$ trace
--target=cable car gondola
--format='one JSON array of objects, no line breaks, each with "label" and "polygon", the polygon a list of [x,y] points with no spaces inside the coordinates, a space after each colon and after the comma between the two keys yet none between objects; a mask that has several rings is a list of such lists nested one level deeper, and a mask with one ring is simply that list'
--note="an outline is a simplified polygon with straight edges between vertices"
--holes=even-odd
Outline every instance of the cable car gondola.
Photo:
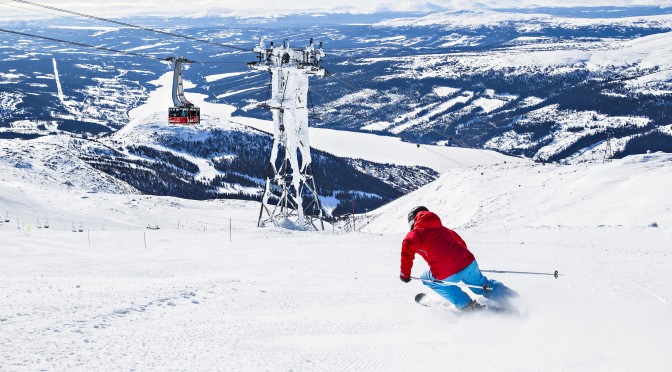
[{"label": "cable car gondola", "polygon": [[196,124],[200,123],[200,108],[195,106],[183,106],[181,107],[170,107],[168,112],[169,120],[169,124]]},{"label": "cable car gondola", "polygon": [[170,124],[196,124],[200,123],[200,108],[189,102],[184,95],[184,92],[182,78],[182,63],[192,63],[195,62],[181,57],[177,58],[173,57],[168,57],[165,61],[175,62],[172,95],[174,106],[168,109],[168,120]]}]

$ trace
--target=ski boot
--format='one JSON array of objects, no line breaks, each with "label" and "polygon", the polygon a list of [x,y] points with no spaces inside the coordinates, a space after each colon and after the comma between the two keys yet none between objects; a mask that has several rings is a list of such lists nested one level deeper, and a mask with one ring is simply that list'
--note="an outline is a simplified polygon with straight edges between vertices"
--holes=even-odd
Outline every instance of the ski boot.
[{"label": "ski boot", "polygon": [[472,300],[469,304],[462,308],[460,310],[464,312],[474,312],[484,310],[486,309],[486,306],[480,304],[474,300]]}]

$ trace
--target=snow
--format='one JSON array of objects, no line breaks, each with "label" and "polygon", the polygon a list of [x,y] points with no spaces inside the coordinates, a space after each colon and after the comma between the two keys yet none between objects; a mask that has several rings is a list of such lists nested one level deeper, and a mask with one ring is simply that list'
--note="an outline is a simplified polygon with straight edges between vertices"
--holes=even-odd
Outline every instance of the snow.
[{"label": "snow", "polygon": [[0,79],[1,79],[5,81],[0,81],[0,84],[15,83],[17,83],[16,79],[17,80],[25,77],[25,75],[17,73],[0,73]]},{"label": "snow", "polygon": [[[310,128],[310,146],[342,156],[395,164],[428,166],[442,173],[439,179],[356,220],[358,231],[349,233],[327,223],[325,231],[311,232],[257,227],[260,203],[231,200],[198,201],[145,195],[94,170],[71,153],[71,138],[50,135],[31,141],[0,140],[0,218],[0,255],[0,370],[291,370],[300,371],[505,370],[526,371],[607,370],[612,371],[669,370],[668,341],[672,328],[672,263],[669,244],[672,238],[671,154],[658,153],[634,156],[605,163],[535,164],[489,151],[407,143],[393,137]],[[514,302],[522,317],[503,317],[490,314],[457,315],[449,309],[420,307],[412,301],[414,294],[428,290],[416,282],[404,284],[398,280],[400,243],[407,230],[406,212],[416,205],[427,205],[464,238],[484,269],[551,272],[559,269],[561,277],[502,274],[488,275],[509,285],[522,295]],[[165,126],[165,110],[170,94],[172,72],[159,76],[144,104],[130,111],[130,123],[104,140],[108,143],[147,143],[150,136],[166,132],[194,139],[206,128],[272,131],[272,122],[233,116],[233,106],[204,102],[207,96],[186,91],[189,99],[202,109],[202,123],[196,126]],[[648,125],[647,120],[567,112],[567,128],[590,119],[601,126]],[[448,100],[429,109],[440,111],[454,99],[470,101],[474,93],[435,89]],[[482,106],[508,102],[511,97],[490,91]],[[218,174],[206,160],[196,162],[203,178]],[[418,258],[412,273],[418,275],[427,265]],[[534,105],[543,99],[529,96],[525,102]],[[2,100],[21,100],[16,95],[4,94]]]},{"label": "snow", "polygon": [[59,100],[60,100],[62,104],[65,104],[65,97],[62,88],[58,70],[56,58],[52,58],[53,65],[54,71],[54,76],[56,83]]},{"label": "snow", "polygon": [[[429,167],[441,173],[453,168],[458,167],[522,161],[517,158],[503,155],[495,152],[461,148],[430,145],[420,145],[404,142],[397,138],[363,133],[347,132],[318,128],[310,128],[309,135],[310,146],[343,157],[358,158],[377,162],[413,166],[419,165]],[[166,72],[156,80],[149,82],[157,88],[151,91],[145,103],[129,112],[130,122],[111,137],[116,140],[139,143],[147,142],[147,138],[156,134],[168,131],[172,133],[177,132],[191,136],[197,135],[199,128],[217,128],[241,130],[245,128],[251,128],[273,134],[273,123],[269,121],[231,115],[237,109],[231,105],[205,102],[206,95],[194,93],[188,91],[193,85],[189,80],[184,81],[186,94],[190,101],[201,108],[201,125],[185,127],[165,126],[166,101],[170,96],[172,73]],[[201,171],[201,176],[207,178],[219,173],[207,163],[181,154],[198,164]],[[342,100],[361,99],[372,95],[376,92],[371,90],[342,98]],[[456,98],[461,101],[467,100],[466,96]]]},{"label": "snow", "polygon": [[454,33],[441,38],[444,42],[439,46],[445,48],[456,46],[473,46],[477,45],[484,38],[481,36],[471,37]]},{"label": "snow", "polygon": [[672,135],[672,124],[664,126],[662,126],[657,128],[660,132]]},{"label": "snow", "polygon": [[[524,8],[517,4],[506,9],[497,9],[482,7],[472,7],[462,2],[462,4],[455,4],[453,9],[440,12],[435,12],[421,17],[389,19],[378,23],[374,26],[401,27],[439,25],[448,28],[469,28],[476,29],[483,26],[506,25],[513,24],[521,32],[537,32],[545,26],[567,28],[574,28],[590,26],[609,26],[614,27],[634,25],[639,25],[649,22],[652,27],[654,23],[663,27],[669,27],[672,22],[672,15],[664,15],[633,17],[610,17],[601,18],[586,16],[562,17],[545,14],[541,12],[534,13],[515,11]],[[550,7],[556,7],[559,5],[555,4]],[[596,6],[591,1],[591,6]]]},{"label": "snow", "polygon": [[18,105],[22,103],[25,94],[14,92],[8,92],[2,91],[0,94],[0,107],[7,111],[15,111]]},{"label": "snow", "polygon": [[544,100],[544,99],[538,97],[530,96],[531,97],[527,97],[522,100],[521,101],[521,107],[527,107],[537,105],[545,101]]},{"label": "snow", "polygon": [[148,83],[156,87],[149,95],[144,104],[137,107],[129,112],[130,122],[114,135],[121,138],[131,135],[150,136],[154,131],[171,131],[198,132],[198,128],[206,126],[226,128],[231,123],[227,120],[235,110],[234,106],[206,102],[207,95],[187,91],[195,85],[188,80],[183,81],[186,95],[193,104],[201,108],[202,122],[201,127],[195,126],[196,130],[184,126],[178,127],[165,125],[167,109],[170,104],[173,72],[166,72],[157,79]]},{"label": "snow", "polygon": [[672,52],[672,31],[663,33],[646,36],[623,42],[619,47],[613,50],[594,52],[589,61],[589,66],[593,66],[597,68],[605,66],[638,64],[643,68],[654,68],[658,67],[665,68],[672,66],[669,56]]},{"label": "snow", "polygon": [[[195,201],[164,197],[94,193],[74,189],[64,192],[20,176],[32,170],[1,168],[0,209],[11,221],[0,223],[0,292],[6,300],[0,302],[0,358],[4,369],[124,369],[385,371],[427,369],[450,370],[667,370],[670,364],[665,351],[672,326],[669,302],[672,296],[669,244],[672,233],[672,201],[666,189],[672,176],[669,154],[649,154],[601,164],[562,166],[495,165],[456,169],[424,188],[371,213],[371,222],[358,233],[343,233],[329,227],[323,232],[306,232],[256,227],[259,203],[241,201]],[[421,307],[413,302],[414,294],[425,290],[417,281],[405,285],[397,280],[400,241],[406,229],[405,212],[416,203],[428,205],[465,238],[483,268],[528,271],[561,271],[562,277],[492,274],[522,294],[516,304],[524,313],[522,317],[506,317],[484,314],[460,317],[447,309]],[[49,221],[49,229],[37,227],[37,219]],[[426,266],[416,259],[415,275]]]},{"label": "snow", "polygon": [[163,42],[157,42],[159,43],[144,45],[128,49],[125,51],[140,51],[144,50],[151,49],[163,46],[167,46],[172,45],[171,43]]},{"label": "snow", "polygon": [[402,225],[407,211],[417,205],[430,202],[440,214],[447,217],[449,225],[463,227],[494,224],[500,225],[534,227],[571,227],[626,226],[630,228],[646,227],[652,222],[657,222],[661,225],[672,225],[672,201],[665,190],[665,183],[672,179],[672,155],[659,153],[648,155],[639,155],[603,163],[588,163],[568,165],[539,164],[531,163],[504,164],[454,169],[433,182],[399,200],[392,202],[373,213],[374,217],[366,229],[372,232],[381,233],[399,230],[399,220]]},{"label": "snow", "polygon": [[473,105],[481,108],[484,113],[488,113],[496,110],[502,107],[509,102],[499,99],[493,98],[485,98],[481,97],[473,101]]},{"label": "snow", "polygon": [[394,124],[389,122],[383,121],[378,121],[380,122],[376,122],[362,126],[361,129],[364,131],[383,131],[392,126]]},{"label": "snow", "polygon": [[672,32],[663,32],[657,34],[639,37],[628,40],[605,39],[595,40],[583,40],[569,42],[560,40],[546,43],[519,44],[526,40],[520,38],[510,47],[491,51],[474,53],[470,52],[362,59],[357,64],[368,65],[384,61],[395,61],[400,70],[377,79],[383,81],[398,78],[410,79],[461,78],[465,74],[486,74],[495,71],[501,71],[507,74],[519,75],[535,73],[558,75],[586,69],[590,71],[619,71],[624,74],[636,69],[646,74],[642,77],[628,81],[628,86],[636,91],[646,93],[663,94],[670,89],[655,87],[657,83],[668,81],[672,76],[672,64],[668,56],[672,53]]},{"label": "snow", "polygon": [[108,31],[107,32],[117,31],[121,28],[116,27],[102,26],[48,26],[48,28],[57,29],[83,30]]},{"label": "snow", "polygon": [[447,87],[437,86],[439,87],[434,87],[433,90],[436,95],[440,97],[448,97],[452,96],[461,90],[459,88]]},{"label": "snow", "polygon": [[[559,105],[553,104],[531,112],[521,117],[516,124],[522,127],[529,126],[534,126],[550,117],[556,118],[558,127],[554,133],[535,140],[530,133],[519,133],[513,130],[507,131],[498,136],[493,138],[486,142],[485,147],[506,151],[515,148],[531,147],[540,143],[545,143],[535,154],[535,160],[547,160],[561,151],[571,146],[584,137],[599,134],[603,135],[611,130],[626,128],[644,128],[651,125],[651,120],[645,117],[623,116],[610,116],[591,111],[560,110]],[[592,161],[604,158],[606,143],[564,159],[566,161]],[[622,150],[627,140],[634,137],[619,138],[616,149]]]},{"label": "snow", "polygon": [[211,75],[205,76],[206,83],[207,82],[212,82],[217,81],[228,78],[238,76],[249,74],[250,73],[246,71],[244,72],[239,72],[227,73]]},{"label": "snow", "polygon": [[255,87],[251,87],[253,88],[248,88],[240,90],[230,91],[220,94],[215,97],[218,99],[220,99],[235,95],[252,91],[261,90],[262,90],[267,88]]},{"label": "snow", "polygon": [[436,117],[446,112],[459,103],[465,103],[472,99],[475,93],[468,91],[463,91],[460,95],[450,99],[435,106],[424,115],[419,117],[413,117],[404,123],[390,130],[390,132],[397,134],[416,126],[425,124],[426,125],[431,123],[432,118]]},{"label": "snow", "polygon": [[[311,147],[326,151],[338,156],[363,159],[376,162],[412,166],[425,166],[431,168],[440,173],[444,173],[456,167],[460,167],[511,162],[522,162],[522,159],[500,154],[493,151],[431,145],[418,145],[402,141],[398,138],[371,134],[347,132],[320,128],[310,128],[310,139]],[[233,117],[232,121],[250,126],[263,131],[271,132],[271,122],[241,117]]]},{"label": "snow", "polygon": [[[442,9],[451,10],[511,9],[532,9],[548,7],[554,8],[583,7],[616,7],[643,6],[669,8],[672,4],[669,0],[592,0],[588,3],[583,0],[572,0],[560,2],[553,0],[488,0],[475,2],[463,0],[440,1],[412,1],[378,0],[359,1],[355,0],[343,0],[336,2],[296,0],[280,2],[271,2],[259,0],[236,1],[223,4],[209,0],[192,0],[187,8],[183,2],[175,0],[147,0],[140,2],[117,2],[107,3],[75,1],[69,2],[67,9],[88,14],[102,14],[114,18],[134,17],[140,14],[150,14],[157,17],[180,17],[197,18],[211,16],[223,17],[230,16],[237,17],[244,20],[252,17],[267,18],[274,16],[297,14],[310,15],[314,17],[324,17],[328,14],[369,14],[379,12],[435,12]],[[5,10],[0,16],[0,20],[7,21],[19,18],[24,19],[39,19],[56,16],[50,13],[38,12],[27,12],[25,7],[12,7]],[[56,6],[62,5],[62,1],[54,0],[44,0],[40,3]]]}]

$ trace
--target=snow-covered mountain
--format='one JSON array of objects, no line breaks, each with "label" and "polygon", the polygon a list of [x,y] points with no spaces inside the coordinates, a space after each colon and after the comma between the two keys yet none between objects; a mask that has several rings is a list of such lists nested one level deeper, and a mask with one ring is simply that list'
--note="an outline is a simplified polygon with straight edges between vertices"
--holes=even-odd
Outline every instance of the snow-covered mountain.
[{"label": "snow-covered mountain", "polygon": [[[300,231],[258,226],[259,203],[251,200],[258,192],[271,141],[268,114],[256,107],[265,100],[269,76],[246,70],[254,55],[154,36],[143,31],[62,21],[59,28],[13,21],[20,31],[161,57],[183,55],[206,63],[189,65],[184,72],[188,97],[202,109],[202,123],[192,127],[166,125],[166,110],[170,103],[170,70],[157,60],[93,53],[89,50],[2,34],[0,48],[0,371],[42,370],[405,371],[413,370],[462,371],[669,371],[668,341],[672,328],[672,259],[672,213],[670,135],[670,11],[659,7],[601,8],[493,9],[512,0],[484,0],[487,6],[459,0],[469,11],[391,17],[357,16],[315,26],[316,17],[294,16],[260,19],[134,20],[244,48],[262,36],[306,41],[311,36],[326,42],[331,78],[310,81],[314,105],[310,137],[322,201],[338,215],[355,197],[359,213],[347,229],[327,221],[324,231]],[[521,294],[512,303],[521,316],[458,313],[452,306],[421,307],[412,300],[417,293],[430,291],[418,281],[399,282],[400,243],[408,230],[405,213],[416,205],[426,205],[464,238],[485,273]],[[417,257],[412,275],[419,275],[428,266]],[[649,4],[651,0],[623,0],[633,4]],[[501,154],[526,154],[530,159]]]},{"label": "snow-covered mountain", "polygon": [[[371,16],[372,24],[349,25],[346,18],[312,17],[289,16],[271,20],[233,19],[229,28],[211,26],[215,21],[199,21],[200,29],[183,20],[178,31],[240,47],[250,47],[260,38],[288,40],[292,46],[301,46],[310,36],[325,42],[328,54],[324,64],[333,74],[333,78],[312,82],[311,98],[320,119],[313,122],[322,127],[383,133],[422,143],[453,143],[461,146],[488,147],[512,154],[521,154],[543,161],[586,160],[606,151],[608,143],[615,156],[668,149],[671,64],[666,57],[671,47],[672,16],[669,9],[650,7],[622,8],[578,8],[488,9],[483,7],[466,11],[445,11],[428,15],[384,20]],[[161,64],[136,58],[91,55],[80,49],[31,39],[10,37],[4,43],[3,86],[15,88],[2,91],[3,137],[61,130],[102,134],[120,128],[129,119],[123,115],[148,96],[147,83],[167,69]],[[195,85],[193,91],[207,93],[210,101],[230,103],[247,115],[268,118],[267,113],[255,107],[264,100],[267,83],[265,76],[246,71],[244,63],[254,59],[254,55],[154,36],[142,31],[83,24],[40,30],[40,26],[24,26],[20,29],[157,56],[185,55],[198,60],[236,63],[193,65],[186,75]]]},{"label": "snow-covered mountain", "polygon": [[[0,142],[1,162],[7,169],[29,169],[35,177],[48,176],[42,181],[68,188],[74,187],[94,191],[167,195],[195,199],[232,198],[258,200],[265,181],[265,173],[272,142],[271,135],[231,120],[231,112],[236,109],[228,105],[204,102],[205,95],[194,95],[194,102],[204,110],[203,122],[196,126],[168,126],[165,122],[165,113],[162,103],[170,93],[172,74],[167,72],[158,80],[148,83],[155,88],[142,104],[129,112],[129,121],[124,127],[104,136],[67,136],[63,134],[52,134],[29,140],[13,139]],[[392,200],[436,178],[437,172],[427,167],[374,163],[363,159],[343,158],[315,149],[313,153],[314,163],[321,165],[315,168],[315,175],[319,180],[318,189],[326,209],[335,216],[352,210],[352,202],[356,202],[356,211],[369,210]]]},{"label": "snow-covered mountain", "polygon": [[[66,179],[88,176],[47,173],[61,182],[50,183],[36,168],[0,166],[0,283],[0,365],[3,370],[50,369],[228,370],[395,371],[422,369],[451,370],[667,370],[671,363],[665,352],[672,325],[669,303],[672,293],[669,244],[671,235],[670,154],[661,153],[629,157],[602,164],[549,165],[495,164],[453,169],[428,185],[370,214],[370,224],[358,224],[360,232],[347,234],[328,225],[324,232],[309,232],[256,227],[259,203],[236,200],[190,200],[171,197],[93,192],[82,181],[68,189],[59,185]],[[523,316],[505,317],[488,314],[459,315],[450,307],[423,308],[412,301],[416,293],[429,290],[416,281],[404,285],[398,280],[400,243],[406,230],[405,212],[417,204],[427,205],[464,238],[483,269],[549,273],[559,269],[561,276],[486,273],[521,293],[515,304]],[[415,276],[427,267],[418,257],[412,270]],[[453,159],[468,163],[466,153]]]},{"label": "snow-covered mountain", "polygon": [[[391,108],[359,128],[394,134],[415,141],[443,142],[449,139],[459,144],[492,148],[512,154],[520,154],[542,161],[582,161],[604,157],[606,152],[615,157],[658,150],[669,151],[671,66],[667,56],[672,46],[669,16],[619,18],[561,17],[545,14],[481,11],[437,13],[426,17],[388,21],[377,24],[381,29],[394,28],[401,34],[397,38],[373,39],[382,45],[414,46],[423,53],[352,59],[343,63],[351,76],[366,75],[368,70],[377,70],[374,83],[344,99],[325,104],[342,112],[344,106],[364,116],[382,108]],[[423,45],[421,39],[407,37],[411,32],[437,35],[433,43]]]},{"label": "snow-covered mountain", "polygon": [[[328,55],[323,64],[333,76],[310,82],[311,127],[362,132],[400,138],[409,143],[437,146],[421,148],[433,159],[441,147],[488,148],[511,155],[521,155],[543,162],[579,162],[659,151],[671,151],[672,67],[667,56],[672,48],[672,10],[656,6],[510,9],[491,4],[419,15],[340,15],[332,17],[285,16],[268,19],[244,17],[225,19],[135,19],[131,21],[166,29],[250,50],[262,38],[288,41],[292,47],[301,47],[311,37],[323,41]],[[268,94],[268,76],[247,69],[244,64],[256,58],[252,53],[153,34],[142,30],[104,26],[67,19],[52,22],[50,27],[28,22],[7,24],[15,30],[147,55],[151,58],[93,53],[85,48],[9,34],[2,40],[0,82],[0,137],[7,139],[34,139],[45,136],[75,136],[79,139],[58,140],[94,168],[123,181],[142,193],[196,197],[257,197],[270,141],[268,135],[246,128],[252,118],[269,120],[269,112],[258,108]],[[436,178],[431,169],[384,166],[322,155],[326,168],[316,168],[322,181],[335,169],[345,174],[323,190],[325,198],[340,194],[341,211],[353,196],[370,195],[359,203],[361,212],[383,204]],[[170,101],[165,85],[170,68],[156,59],[182,55],[202,63],[190,64],[185,71],[188,96],[197,97],[207,120],[199,128],[167,128],[164,115]],[[448,169],[439,162],[423,163],[410,154],[405,166],[425,165],[440,173]],[[326,139],[323,151],[335,144]],[[397,155],[401,159],[411,152],[407,149]],[[350,154],[339,152],[340,157],[355,158]]]},{"label": "snow-covered mountain", "polygon": [[563,228],[594,227],[606,229],[615,227],[642,228],[672,225],[672,205],[666,191],[666,183],[672,180],[672,155],[663,153],[635,155],[615,161],[598,164],[555,165],[551,164],[519,163],[453,169],[435,181],[367,215],[367,231],[381,233],[397,231],[402,227],[407,212],[416,206],[426,204],[446,219],[446,223],[459,228],[472,228],[480,225],[519,226],[532,229],[541,228]]}]

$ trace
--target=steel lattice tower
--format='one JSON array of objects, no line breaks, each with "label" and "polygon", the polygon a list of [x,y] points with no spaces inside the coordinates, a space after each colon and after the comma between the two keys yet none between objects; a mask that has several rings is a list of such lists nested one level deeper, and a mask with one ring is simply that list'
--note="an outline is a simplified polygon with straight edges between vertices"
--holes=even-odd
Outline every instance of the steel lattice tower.
[{"label": "steel lattice tower", "polygon": [[323,230],[323,212],[315,184],[313,175],[308,132],[308,80],[310,76],[326,76],[326,70],[318,65],[324,55],[321,44],[316,49],[311,38],[309,45],[302,49],[291,49],[285,44],[276,48],[272,42],[267,49],[263,41],[253,50],[259,53],[259,61],[247,64],[251,68],[271,72],[271,96],[265,106],[272,111],[274,126],[274,140],[267,171],[266,181],[258,223],[259,227],[271,222],[276,226],[307,229],[318,229],[316,221]]}]

